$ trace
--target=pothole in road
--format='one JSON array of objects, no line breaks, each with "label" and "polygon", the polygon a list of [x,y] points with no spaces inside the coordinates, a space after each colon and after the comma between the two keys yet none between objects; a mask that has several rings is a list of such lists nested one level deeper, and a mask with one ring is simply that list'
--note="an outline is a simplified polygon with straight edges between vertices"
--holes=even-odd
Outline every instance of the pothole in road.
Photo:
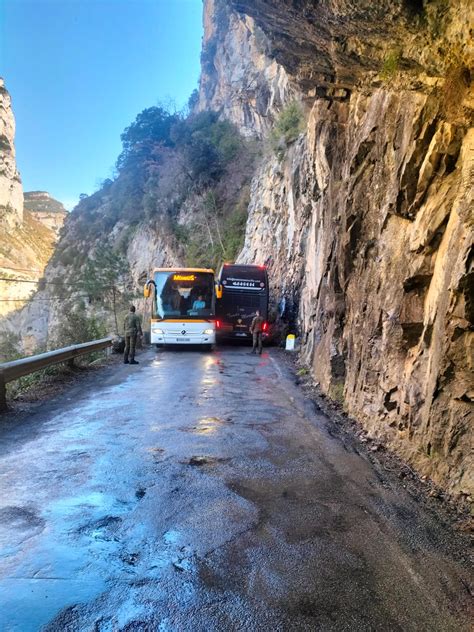
[{"label": "pothole in road", "polygon": [[189,572],[193,570],[193,564],[191,559],[187,558],[178,558],[172,562],[172,565],[177,571],[182,572]]},{"label": "pothole in road", "polygon": [[168,551],[165,556],[177,572],[191,572],[193,569],[194,561],[193,563],[194,552],[189,545],[178,546],[183,535],[177,530],[171,529],[163,534],[163,540]]},{"label": "pothole in road", "polygon": [[140,556],[141,555],[137,552],[134,552],[130,553],[122,554],[120,557],[123,563],[127,564],[131,566],[135,566],[139,560]]},{"label": "pothole in road", "polygon": [[189,459],[188,464],[192,466],[196,466],[215,465],[219,463],[225,463],[231,460],[228,458],[222,458],[207,456],[193,456]]},{"label": "pothole in road", "polygon": [[163,460],[163,456],[165,451],[164,449],[157,446],[152,446],[154,447],[149,447],[147,450],[151,455],[155,463],[159,463]]},{"label": "pothole in road", "polygon": [[117,539],[114,535],[122,521],[121,517],[115,516],[106,516],[98,520],[80,527],[79,532],[84,535],[88,535],[95,540],[112,541]]}]

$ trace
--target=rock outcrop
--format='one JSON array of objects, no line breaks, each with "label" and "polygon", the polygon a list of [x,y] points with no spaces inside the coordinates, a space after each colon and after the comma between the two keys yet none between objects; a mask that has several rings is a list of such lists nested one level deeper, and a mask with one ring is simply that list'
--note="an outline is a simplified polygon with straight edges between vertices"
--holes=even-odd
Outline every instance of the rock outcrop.
[{"label": "rock outcrop", "polygon": [[[205,4],[205,42],[214,42],[214,62],[206,58],[201,81],[201,107],[216,106],[246,131],[261,134],[273,124],[282,105],[296,98],[305,110],[305,130],[281,158],[269,153],[253,182],[245,246],[239,260],[268,264],[275,304],[282,319],[297,327],[301,342],[301,353],[324,392],[344,403],[346,410],[361,421],[372,436],[383,440],[421,471],[452,492],[472,493],[474,488],[472,450],[473,431],[474,301],[473,194],[474,170],[473,93],[471,84],[472,46],[467,25],[472,22],[472,5],[467,2],[438,3],[392,2],[278,2],[230,0],[223,20],[223,3],[210,0]],[[254,109],[241,105],[240,93],[251,84]]]},{"label": "rock outcrop", "polygon": [[253,18],[246,14],[238,15],[227,2],[220,0],[207,0],[204,9],[204,31],[201,56],[201,71],[198,109],[219,111],[223,117],[235,123],[244,135],[263,137],[270,127],[274,111],[291,98],[295,94],[288,82],[288,77],[284,68],[266,54],[269,44],[265,35]]},{"label": "rock outcrop", "polygon": [[33,293],[51,256],[66,214],[64,207],[46,193],[38,192],[23,195],[21,180],[16,164],[14,143],[15,123],[10,97],[4,85],[3,79],[0,79],[0,278],[0,316],[5,316],[18,310]]},{"label": "rock outcrop", "polygon": [[54,233],[57,236],[59,236],[59,232],[62,227],[67,216],[67,212],[63,204],[50,196],[49,192],[39,191],[24,192],[24,209],[28,211],[32,217]]},{"label": "rock outcrop", "polygon": [[0,230],[4,231],[19,225],[23,219],[23,194],[21,180],[16,166],[14,142],[15,130],[15,121],[11,105],[11,98],[5,87],[4,80],[0,77]]},{"label": "rock outcrop", "polygon": [[7,233],[0,235],[0,286],[0,317],[7,319],[2,321],[2,325],[8,326],[8,317],[21,308],[37,289],[39,281],[42,277],[47,264],[53,252],[57,238],[56,233],[36,220],[29,212],[25,211],[22,223],[9,229]]},{"label": "rock outcrop", "polygon": [[3,279],[0,284],[0,316],[6,317],[18,311],[38,288],[40,280],[52,255],[67,213],[62,204],[51,197],[48,193],[42,192],[40,200],[35,194],[25,193],[22,220],[8,226],[0,235],[0,275]]}]

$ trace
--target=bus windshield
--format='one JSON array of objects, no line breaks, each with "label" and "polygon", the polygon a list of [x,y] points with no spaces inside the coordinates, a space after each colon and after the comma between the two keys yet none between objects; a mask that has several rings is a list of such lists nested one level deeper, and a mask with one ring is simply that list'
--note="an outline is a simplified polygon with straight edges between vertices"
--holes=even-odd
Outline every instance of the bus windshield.
[{"label": "bus windshield", "polygon": [[154,279],[156,286],[156,316],[161,319],[186,317],[186,319],[198,319],[214,317],[214,276],[212,272],[199,272],[183,270],[163,270],[154,272]]}]

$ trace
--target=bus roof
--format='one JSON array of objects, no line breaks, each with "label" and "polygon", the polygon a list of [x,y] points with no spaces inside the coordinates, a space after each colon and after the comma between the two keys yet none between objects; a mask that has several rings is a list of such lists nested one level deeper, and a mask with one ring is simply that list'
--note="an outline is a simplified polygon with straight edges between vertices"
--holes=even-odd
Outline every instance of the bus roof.
[{"label": "bus roof", "polygon": [[214,274],[214,270],[210,269],[199,268],[195,268],[181,267],[177,266],[175,267],[159,268],[155,268],[154,267],[153,272],[159,272],[163,271],[168,272],[177,272],[175,271],[184,272],[193,272],[210,273]]}]

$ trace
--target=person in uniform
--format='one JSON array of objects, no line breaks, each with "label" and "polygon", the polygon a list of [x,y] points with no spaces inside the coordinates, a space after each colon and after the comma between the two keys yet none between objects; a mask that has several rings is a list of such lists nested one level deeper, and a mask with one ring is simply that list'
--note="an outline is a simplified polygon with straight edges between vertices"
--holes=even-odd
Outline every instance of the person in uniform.
[{"label": "person in uniform", "polygon": [[135,352],[137,337],[143,335],[140,320],[138,316],[135,312],[135,305],[130,305],[130,311],[125,318],[124,323],[125,342],[124,357],[124,364],[139,364],[135,359]]},{"label": "person in uniform", "polygon": [[261,355],[262,351],[262,335],[264,320],[260,315],[260,311],[256,309],[256,314],[252,321],[250,328],[250,332],[253,336],[253,343],[252,354],[255,354],[258,348],[258,354]]}]

